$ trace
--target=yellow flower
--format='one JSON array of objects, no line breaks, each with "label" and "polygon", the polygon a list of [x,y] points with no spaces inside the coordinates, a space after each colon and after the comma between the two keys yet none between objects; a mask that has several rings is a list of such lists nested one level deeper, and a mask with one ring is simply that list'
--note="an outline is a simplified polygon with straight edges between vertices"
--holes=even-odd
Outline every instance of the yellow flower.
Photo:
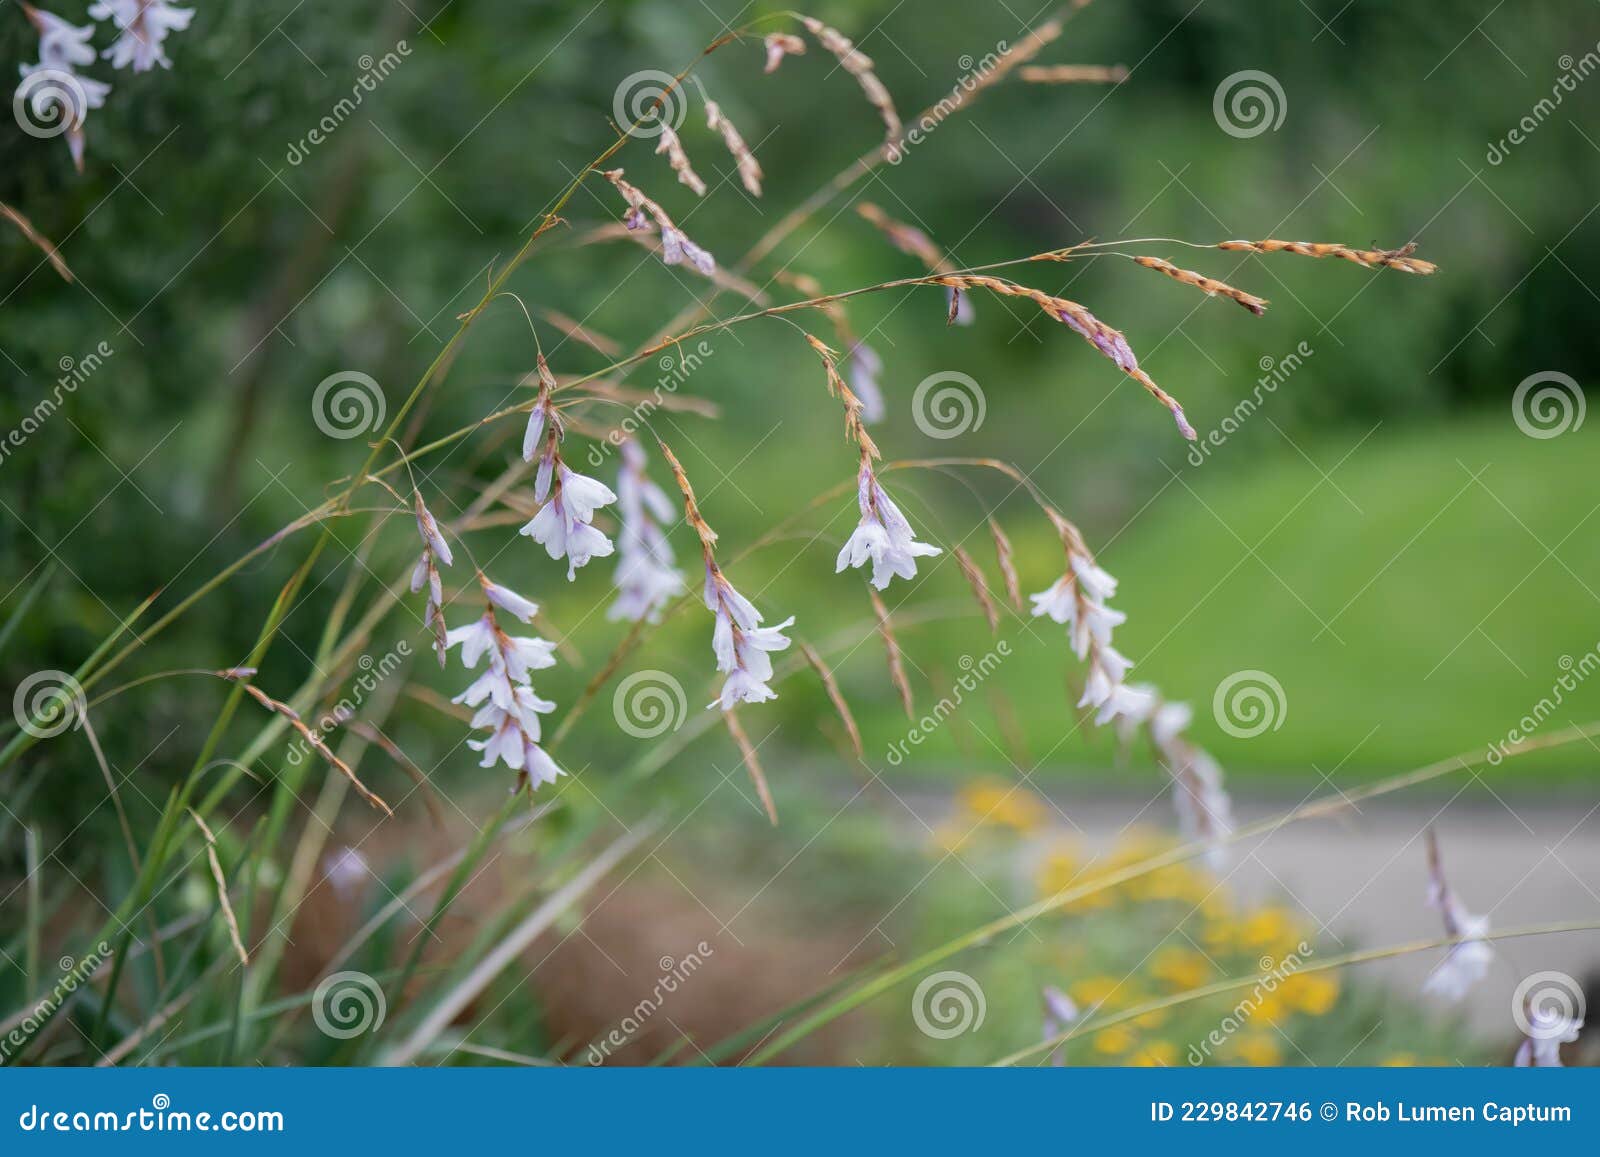
[{"label": "yellow flower", "polygon": [[1149,970],[1152,977],[1166,983],[1175,991],[1182,991],[1198,987],[1209,977],[1211,969],[1205,957],[1198,952],[1175,946],[1170,946],[1160,950],[1153,959]]},{"label": "yellow flower", "polygon": [[1091,1008],[1110,1000],[1115,996],[1120,998],[1118,1003],[1123,1004],[1127,1003],[1128,993],[1122,982],[1113,977],[1105,975],[1086,977],[1069,985],[1069,995],[1083,1008]]},{"label": "yellow flower", "polygon": [[1115,1025],[1094,1034],[1094,1048],[1098,1052],[1110,1055],[1124,1053],[1136,1043],[1132,1030],[1123,1025]]},{"label": "yellow flower", "polygon": [[1141,1028],[1151,1029],[1158,1028],[1166,1022],[1169,1016],[1169,1010],[1164,1008],[1158,1008],[1145,1013],[1135,1018],[1132,1023]]},{"label": "yellow flower", "polygon": [[1234,1039],[1232,1051],[1244,1065],[1261,1067],[1279,1065],[1282,1060],[1282,1051],[1275,1039],[1264,1034],[1251,1034]]},{"label": "yellow flower", "polygon": [[1295,1010],[1314,1016],[1322,1016],[1331,1010],[1337,999],[1340,989],[1338,979],[1328,972],[1291,975],[1281,985],[1279,991],[1286,1003]]},{"label": "yellow flower", "polygon": [[991,823],[1025,833],[1037,829],[1044,821],[1044,806],[1036,795],[1016,785],[1001,780],[985,780],[967,785],[961,791],[958,798],[959,807],[976,823]]},{"label": "yellow flower", "polygon": [[1301,925],[1291,912],[1280,906],[1268,906],[1252,912],[1241,924],[1238,930],[1242,949],[1273,954],[1280,954],[1295,947],[1303,936]]},{"label": "yellow flower", "polygon": [[1171,1066],[1178,1061],[1178,1049],[1172,1042],[1164,1040],[1154,1040],[1141,1047],[1132,1062],[1133,1065],[1143,1067]]},{"label": "yellow flower", "polygon": [[1415,1054],[1404,1052],[1389,1055],[1379,1062],[1380,1066],[1389,1067],[1411,1067],[1418,1064],[1418,1059]]}]

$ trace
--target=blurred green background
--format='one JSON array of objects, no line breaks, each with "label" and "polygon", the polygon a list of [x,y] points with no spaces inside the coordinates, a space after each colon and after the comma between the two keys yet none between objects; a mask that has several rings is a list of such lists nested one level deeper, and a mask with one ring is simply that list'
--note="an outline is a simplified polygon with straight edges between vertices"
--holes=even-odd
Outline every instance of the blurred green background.
[{"label": "blurred green background", "polygon": [[[1195,466],[1164,413],[1111,366],[1033,308],[980,298],[976,326],[946,329],[935,290],[878,294],[851,303],[851,320],[883,355],[890,414],[877,432],[887,456],[992,455],[1018,464],[1085,532],[1121,585],[1122,647],[1169,696],[1196,704],[1195,735],[1240,776],[1368,775],[1490,745],[1600,641],[1595,423],[1533,439],[1512,420],[1512,391],[1531,374],[1556,370],[1586,385],[1600,347],[1597,94],[1585,81],[1496,165],[1486,155],[1600,38],[1593,5],[1129,3],[1101,2],[1076,16],[1039,63],[1126,64],[1132,74],[1118,87],[1003,84],[855,190],[973,266],[1092,239],[1282,237],[1419,248],[1441,271],[1427,279],[1331,261],[1143,247],[1271,299],[1262,319],[1118,260],[1025,266],[1019,279],[1081,301],[1126,334],[1153,377],[1180,398],[1204,437],[1255,387],[1263,359],[1314,351],[1241,428]],[[8,687],[44,666],[71,670],[140,599],[165,587],[158,611],[321,498],[365,448],[323,436],[311,419],[311,391],[336,370],[369,372],[396,406],[549,199],[607,140],[615,86],[641,68],[678,69],[725,26],[777,9],[740,3],[363,3],[307,8],[283,2],[201,7],[191,31],[171,39],[172,71],[116,75],[112,100],[90,118],[87,172],[75,175],[61,144],[0,130],[0,196],[58,242],[80,283],[63,284],[15,232],[0,232],[0,425],[13,429],[61,372],[104,340],[116,351],[0,469],[0,616],[10,617],[51,559],[59,568],[0,657]],[[669,414],[656,427],[678,450],[723,541],[738,550],[853,470],[817,365],[789,324],[762,321],[720,336],[685,390],[722,406],[722,420]],[[815,50],[765,78],[755,41],[716,52],[699,75],[760,155],[767,197],[746,198],[696,110],[682,136],[715,193],[698,203],[641,142],[618,160],[726,264],[879,135],[854,83]],[[1119,777],[1111,738],[1079,734],[1060,631],[1007,614],[999,630],[1015,652],[961,724],[942,729],[903,773],[939,776],[1013,766]],[[611,191],[592,181],[566,211],[571,227],[512,278],[514,292],[633,346],[706,287],[627,246],[571,244],[618,213]],[[818,6],[871,56],[904,114],[928,104],[1030,15],[1001,4],[883,2]],[[871,611],[854,576],[833,578],[833,555],[854,520],[845,498],[797,524],[806,531],[738,564],[735,581],[808,638],[865,637]],[[934,543],[964,542],[996,582],[982,513],[993,502],[1017,545],[1025,590],[1043,589],[1060,571],[1059,547],[1031,507],[1000,477],[896,474],[894,490]],[[498,578],[541,599],[583,654],[540,689],[569,704],[623,632],[589,613],[609,600],[609,567],[596,563],[575,582],[507,528],[480,536]],[[949,557],[891,593],[919,702],[926,709],[992,641]],[[136,658],[125,674],[239,663],[304,544],[292,541],[254,564]],[[504,403],[534,354],[524,315],[505,299],[482,320],[423,415],[422,436],[447,432]],[[839,202],[797,232],[774,258],[836,290],[919,272]],[[184,767],[222,697],[217,686],[158,682],[107,717],[108,745]],[[840,681],[863,722],[870,763],[906,730],[875,639],[840,651]],[[911,418],[916,383],[950,369],[975,378],[987,404],[983,425],[951,442],[926,437]],[[1240,740],[1215,725],[1210,698],[1238,670],[1270,672],[1288,704],[1275,730]],[[1285,94],[1281,125],[1248,139],[1222,132],[1212,107],[1219,84],[1242,69],[1269,72]],[[704,619],[677,617],[634,663],[672,671],[698,705],[711,667]],[[260,676],[280,692],[298,684],[339,584],[316,582]],[[448,513],[515,452],[505,429],[453,449],[433,478]],[[289,154],[376,58],[405,42],[409,53],[324,143]],[[761,720],[798,748],[827,707],[820,689],[794,680]],[[629,747],[600,710],[573,736],[574,760],[602,765]],[[446,752],[458,736],[430,713],[399,711],[394,725],[408,750]],[[30,59],[36,41],[14,2],[0,13],[0,61]],[[1548,728],[1600,715],[1600,683],[1562,702]],[[1592,767],[1591,753],[1571,749],[1516,775],[1561,777]],[[551,358],[559,373],[589,372],[604,361],[570,341]],[[372,562],[387,577],[414,545],[396,530]]]}]

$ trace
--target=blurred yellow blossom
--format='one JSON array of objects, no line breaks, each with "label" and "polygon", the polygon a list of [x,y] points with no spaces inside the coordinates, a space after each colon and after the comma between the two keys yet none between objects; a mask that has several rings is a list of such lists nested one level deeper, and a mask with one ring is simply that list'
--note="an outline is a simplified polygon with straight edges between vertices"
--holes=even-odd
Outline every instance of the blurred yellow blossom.
[{"label": "blurred yellow blossom", "polygon": [[1314,1016],[1324,1015],[1332,1009],[1339,995],[1340,987],[1338,979],[1329,972],[1295,974],[1285,979],[1279,990],[1285,1002],[1295,1010]]},{"label": "blurred yellow blossom", "polygon": [[1086,1008],[1097,1006],[1109,1001],[1115,996],[1120,998],[1119,1003],[1125,1005],[1128,1001],[1128,994],[1123,982],[1105,974],[1084,978],[1069,985],[1069,993],[1080,1006]]},{"label": "blurred yellow blossom", "polygon": [[1211,967],[1206,958],[1199,952],[1173,945],[1163,948],[1157,952],[1151,963],[1149,972],[1152,977],[1166,983],[1175,991],[1182,991],[1198,987],[1211,975]]},{"label": "blurred yellow blossom", "polygon": [[1283,1056],[1282,1050],[1277,1041],[1266,1034],[1252,1033],[1234,1039],[1231,1052],[1245,1065],[1262,1067],[1281,1064]]},{"label": "blurred yellow blossom", "polygon": [[1124,1025],[1115,1025],[1094,1034],[1094,1051],[1110,1055],[1125,1053],[1134,1045],[1135,1039],[1133,1031]]},{"label": "blurred yellow blossom", "polygon": [[1035,830],[1044,823],[1045,809],[1040,798],[1023,787],[1001,780],[982,780],[967,785],[960,790],[957,802],[964,815],[974,824],[988,823],[1010,828],[1025,833]]},{"label": "blurred yellow blossom", "polygon": [[1379,1062],[1380,1067],[1413,1067],[1419,1063],[1416,1055],[1408,1052],[1399,1052],[1386,1057]]},{"label": "blurred yellow blossom", "polygon": [[1172,1042],[1164,1040],[1153,1040],[1142,1046],[1132,1061],[1132,1065],[1144,1067],[1171,1066],[1178,1061],[1178,1049]]}]

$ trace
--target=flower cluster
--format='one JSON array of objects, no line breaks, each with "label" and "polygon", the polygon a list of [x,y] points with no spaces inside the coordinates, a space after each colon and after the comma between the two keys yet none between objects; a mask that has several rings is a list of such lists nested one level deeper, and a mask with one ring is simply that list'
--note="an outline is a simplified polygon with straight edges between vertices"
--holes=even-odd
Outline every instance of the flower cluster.
[{"label": "flower cluster", "polygon": [[619,594],[606,615],[612,620],[657,622],[666,603],[684,590],[683,574],[674,566],[675,556],[660,525],[675,518],[674,508],[664,492],[645,474],[646,455],[636,440],[630,438],[623,443],[616,491],[620,526],[617,542],[618,561],[614,579]]},{"label": "flower cluster", "polygon": [[537,605],[490,580],[480,571],[477,576],[486,599],[485,613],[471,624],[448,631],[447,646],[460,646],[460,658],[466,669],[475,670],[483,656],[489,657],[487,667],[453,702],[478,709],[471,721],[472,729],[488,731],[487,738],[467,741],[472,748],[483,753],[482,767],[493,767],[497,761],[518,772],[535,787],[542,783],[552,783],[564,772],[539,745],[541,734],[540,715],[554,711],[555,704],[536,695],[529,681],[531,671],[554,666],[554,643],[535,636],[511,636],[498,625],[497,608],[526,625],[538,611]]},{"label": "flower cluster", "polygon": [[[61,120],[75,168],[82,172],[85,141],[83,126],[88,111],[102,107],[111,90],[110,84],[79,74],[76,69],[94,64],[97,55],[90,42],[97,26],[93,23],[77,26],[56,15],[23,3],[22,11],[40,35],[39,62],[19,66],[23,80],[16,93],[17,104],[26,103],[34,117],[47,125]],[[169,33],[187,28],[195,10],[175,7],[164,0],[98,0],[87,10],[92,21],[110,21],[120,34],[102,54],[114,69],[130,68],[136,72],[172,66],[162,47]]]},{"label": "flower cluster", "polygon": [[898,507],[889,497],[878,480],[867,455],[863,453],[858,473],[858,498],[861,520],[836,559],[836,574],[848,567],[858,568],[870,559],[873,567],[872,585],[880,590],[885,589],[894,576],[910,579],[916,576],[916,558],[941,554],[941,548],[916,541],[914,531]]},{"label": "flower cluster", "polygon": [[533,408],[523,447],[524,461],[531,461],[542,439],[543,445],[535,480],[534,500],[543,504],[535,516],[518,531],[544,546],[551,559],[567,558],[569,582],[575,578],[575,571],[593,558],[609,556],[614,550],[611,540],[591,523],[596,510],[616,501],[617,495],[599,481],[571,470],[562,459],[558,446],[564,433],[562,423],[549,398],[553,380],[540,357],[541,383],[539,397]]},{"label": "flower cluster", "polygon": [[422,553],[413,571],[410,583],[411,592],[415,594],[427,588],[425,620],[435,635],[435,648],[441,667],[446,666],[447,632],[443,616],[442,585],[436,563],[441,562],[447,566],[453,565],[452,554],[431,513],[424,504],[420,491],[413,489],[414,510],[419,534],[423,543]]},{"label": "flower cluster", "polygon": [[1584,1022],[1557,1008],[1535,1007],[1528,1011],[1528,1030],[1515,1055],[1514,1062],[1515,1067],[1564,1067],[1560,1057],[1561,1044],[1575,1042],[1582,1031]]},{"label": "flower cluster", "polygon": [[1483,938],[1489,929],[1488,917],[1471,914],[1456,895],[1445,877],[1437,837],[1431,828],[1426,832],[1429,880],[1428,903],[1440,913],[1446,935],[1460,939],[1448,949],[1445,957],[1424,982],[1423,991],[1450,1001],[1458,1001],[1486,976],[1493,956],[1490,946]]},{"label": "flower cluster", "polygon": [[773,671],[770,653],[786,650],[791,640],[781,632],[795,621],[793,615],[774,626],[762,627],[763,615],[726,580],[712,552],[717,536],[699,512],[693,490],[677,458],[663,442],[662,449],[684,499],[686,519],[701,541],[705,573],[702,600],[715,617],[713,648],[718,671],[727,675],[717,700],[707,706],[729,711],[741,702],[760,702],[777,698],[769,684]]}]

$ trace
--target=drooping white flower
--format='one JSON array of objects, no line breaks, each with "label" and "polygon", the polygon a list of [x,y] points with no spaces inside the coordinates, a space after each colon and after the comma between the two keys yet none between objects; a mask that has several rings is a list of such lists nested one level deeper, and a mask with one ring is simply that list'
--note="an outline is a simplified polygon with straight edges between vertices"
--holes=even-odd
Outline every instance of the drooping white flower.
[{"label": "drooping white flower", "polygon": [[914,531],[900,510],[882,488],[864,456],[858,476],[858,499],[861,521],[841,550],[836,561],[836,574],[848,567],[860,567],[870,559],[873,565],[872,585],[880,590],[885,589],[894,576],[910,579],[916,576],[916,558],[941,554],[941,548],[915,541]]},{"label": "drooping white flower", "polygon": [[526,623],[537,611],[537,605],[504,587],[492,583],[480,572],[478,577],[488,603],[484,614],[473,622],[448,631],[447,646],[459,646],[462,664],[471,671],[487,656],[486,668],[452,701],[477,708],[471,722],[472,729],[488,732],[485,738],[468,740],[468,745],[484,755],[479,766],[492,768],[498,761],[525,776],[534,785],[554,781],[563,772],[539,746],[542,730],[540,716],[555,710],[555,702],[540,698],[528,682],[530,671],[555,665],[554,643],[534,636],[510,636],[497,624],[497,607]]},{"label": "drooping white flower", "polygon": [[616,501],[616,495],[600,481],[573,471],[562,461],[558,447],[560,428],[557,424],[548,436],[536,475],[534,499],[544,504],[535,516],[518,531],[544,546],[551,559],[565,558],[569,561],[568,578],[574,580],[576,570],[594,558],[609,556],[615,548],[609,538],[591,524],[595,511]]},{"label": "drooping white flower", "polygon": [[760,702],[777,698],[768,684],[773,672],[770,654],[787,648],[791,640],[781,632],[795,621],[793,615],[774,626],[761,627],[762,617],[750,602],[733,589],[718,569],[708,562],[704,593],[705,604],[716,616],[713,637],[713,649],[719,670],[727,675],[718,699],[709,705],[727,710],[741,702]]},{"label": "drooping white flower", "polygon": [[1451,1002],[1459,1001],[1486,976],[1493,958],[1492,950],[1484,937],[1489,929],[1488,917],[1471,914],[1456,895],[1445,877],[1436,833],[1430,828],[1426,835],[1429,878],[1428,903],[1440,913],[1446,934],[1460,940],[1448,948],[1444,958],[1424,982],[1423,991]]},{"label": "drooping white flower", "polygon": [[103,54],[118,69],[131,66],[134,72],[147,71],[158,65],[170,69],[171,64],[162,47],[169,32],[186,30],[194,14],[193,9],[175,7],[163,0],[98,0],[89,9],[89,15],[96,20],[110,19],[122,34]]},{"label": "drooping white flower", "polygon": [[636,440],[630,439],[621,444],[622,461],[616,490],[620,527],[617,543],[619,559],[614,578],[619,594],[607,612],[608,619],[657,622],[666,603],[684,590],[683,574],[674,566],[675,557],[660,524],[674,520],[676,510],[664,492],[645,474],[645,453]]},{"label": "drooping white flower", "polygon": [[20,110],[24,103],[33,121],[42,126],[64,124],[66,141],[76,169],[82,173],[85,142],[84,124],[88,111],[102,107],[111,89],[110,85],[77,73],[75,68],[94,63],[94,52],[88,42],[95,25],[76,26],[49,12],[23,5],[24,13],[40,35],[40,58],[37,63],[18,66],[22,81],[16,91],[15,102]]}]

